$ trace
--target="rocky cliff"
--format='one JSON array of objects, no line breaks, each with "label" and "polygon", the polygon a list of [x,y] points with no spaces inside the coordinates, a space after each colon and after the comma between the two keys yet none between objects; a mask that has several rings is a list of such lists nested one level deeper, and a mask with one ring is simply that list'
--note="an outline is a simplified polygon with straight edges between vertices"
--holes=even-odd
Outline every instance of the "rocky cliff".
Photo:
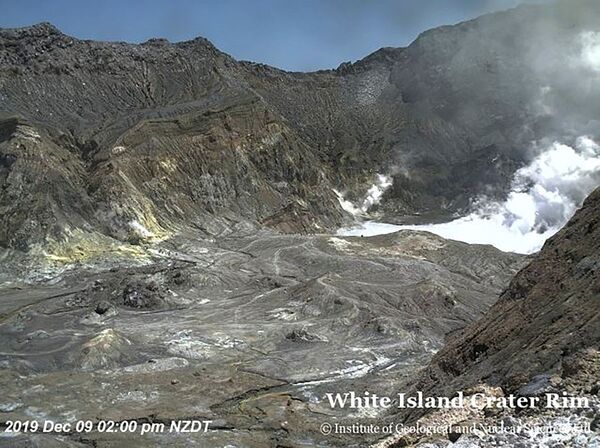
[{"label": "rocky cliff", "polygon": [[[420,391],[427,397],[443,396],[454,397],[460,391],[468,397],[479,394],[493,400],[476,408],[468,405],[458,409],[405,409],[393,417],[414,425],[445,425],[451,429],[447,434],[431,436],[398,434],[384,439],[374,446],[385,448],[405,446],[448,448],[460,438],[461,446],[513,446],[530,447],[551,446],[555,443],[577,447],[594,446],[598,439],[598,414],[600,407],[598,392],[600,325],[600,187],[588,197],[583,206],[560,232],[549,240],[529,264],[517,273],[499,299],[481,319],[452,334],[446,344],[420,373],[410,387],[409,396]],[[495,402],[509,396],[520,400],[536,399],[541,404],[531,407],[495,406]],[[547,405],[547,394],[554,394],[571,402]]]},{"label": "rocky cliff", "polygon": [[426,32],[407,48],[384,48],[358,62],[315,73],[289,73],[263,65],[236,61],[202,38],[179,43],[156,39],[140,44],[83,41],[67,36],[49,24],[0,31],[0,245],[13,249],[64,252],[83,240],[100,242],[164,238],[190,226],[213,235],[240,225],[266,225],[288,232],[317,232],[338,227],[347,219],[332,189],[345,191],[349,200],[360,200],[378,172],[394,177],[379,209],[392,221],[417,211],[427,218],[442,218],[465,210],[476,194],[503,195],[515,170],[527,160],[531,141],[590,128],[598,102],[589,101],[598,93],[593,85],[585,92],[556,74],[565,67],[556,47],[580,54],[579,36],[598,20],[598,5],[565,10],[566,1],[553,6],[529,6]]},{"label": "rocky cliff", "polygon": [[[434,358],[423,379],[423,386],[434,384],[447,391],[454,388],[458,390],[482,381],[514,391],[528,382],[536,375],[569,371],[574,360],[589,349],[597,349],[600,342],[600,188],[588,197],[583,206],[562,230],[548,241],[530,264],[519,272],[484,318],[454,336]],[[596,378],[589,378],[589,387],[594,385]]]}]

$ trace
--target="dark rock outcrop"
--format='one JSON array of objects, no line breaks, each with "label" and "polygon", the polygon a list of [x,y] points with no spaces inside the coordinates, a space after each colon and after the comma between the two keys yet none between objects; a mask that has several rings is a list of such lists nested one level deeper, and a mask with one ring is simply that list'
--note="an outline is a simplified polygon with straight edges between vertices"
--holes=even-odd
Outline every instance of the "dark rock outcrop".
[{"label": "dark rock outcrop", "polygon": [[[596,189],[588,198],[582,207],[561,231],[547,242],[531,263],[518,273],[504,292],[483,318],[452,337],[446,346],[435,356],[416,387],[422,389],[448,393],[482,382],[502,386],[505,390],[515,392],[520,388],[548,373],[571,375],[586,356],[588,349],[598,349],[600,339],[600,189]],[[596,379],[593,375],[588,378],[588,389],[595,384]]]}]

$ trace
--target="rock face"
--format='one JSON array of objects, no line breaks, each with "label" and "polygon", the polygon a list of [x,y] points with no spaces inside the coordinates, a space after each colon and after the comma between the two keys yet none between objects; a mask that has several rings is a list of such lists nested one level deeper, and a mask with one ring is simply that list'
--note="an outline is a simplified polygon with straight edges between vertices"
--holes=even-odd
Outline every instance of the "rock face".
[{"label": "rock face", "polygon": [[491,196],[503,195],[514,171],[526,161],[531,140],[592,130],[598,109],[593,69],[579,70],[577,83],[561,55],[582,56],[581,35],[599,20],[598,4],[563,1],[555,5],[529,6],[426,32],[407,48],[384,48],[355,63],[313,73],[288,73],[268,66],[236,61],[202,38],[174,44],[157,38],[139,45],[83,41],[65,35],[49,24],[0,31],[0,246],[22,250],[50,250],[59,256],[88,240],[103,245],[169,236],[183,228],[196,228],[213,235],[241,224],[267,225],[286,232],[317,232],[339,226],[345,219],[333,189],[342,190],[358,202],[379,173],[394,177],[379,209],[390,220],[401,220],[408,212],[439,218],[465,209],[473,197],[483,192]]},{"label": "rock face", "polygon": [[[597,348],[600,341],[600,189],[596,189],[585,202],[583,206],[562,230],[548,241],[530,264],[517,274],[485,317],[455,336],[434,358],[423,379],[424,387],[434,385],[447,391],[471,385],[481,381],[515,391],[537,375],[568,371],[572,362],[589,348]],[[597,379],[590,377],[590,387]]]},{"label": "rock face", "polygon": [[[598,377],[600,370],[600,187],[588,197],[582,207],[562,230],[548,241],[532,261],[515,276],[499,299],[481,319],[452,335],[447,343],[421,372],[410,388],[409,395],[420,391],[426,396],[453,396],[460,390],[468,396],[477,393],[490,397],[500,398],[510,394],[520,398],[535,397],[541,404],[531,409],[496,409],[493,405],[455,410],[405,410],[394,416],[413,424],[426,425],[472,426],[492,428],[507,427],[513,430],[475,435],[464,432],[460,434],[462,446],[516,446],[529,447],[550,446],[555,442],[578,447],[594,446],[598,439],[597,417],[600,410],[600,400],[598,396]],[[452,446],[452,438],[437,436],[432,439],[422,437],[393,435],[380,441],[377,447],[417,446],[442,448]],[[582,405],[546,407],[547,393],[587,401]],[[540,434],[539,428],[555,428],[553,435]]]},{"label": "rock face", "polygon": [[[402,390],[407,396],[454,397],[460,392],[466,397],[464,406],[435,409],[419,408],[395,409],[381,420],[395,424],[400,421],[408,428],[449,428],[448,433],[405,432],[379,438],[370,445],[375,448],[392,448],[408,446],[428,448],[450,448],[457,442],[464,447],[514,446],[535,448],[559,443],[563,446],[583,447],[594,446],[598,441],[598,414],[600,410],[598,379],[600,372],[600,231],[600,188],[597,188],[561,231],[547,241],[542,249],[513,278],[498,300],[480,319],[449,335],[445,344]],[[513,399],[539,399],[534,407],[513,407],[495,404],[510,395]],[[549,405],[547,393],[573,401],[569,404]]]},{"label": "rock face", "polygon": [[243,218],[258,223],[270,220],[272,215],[293,214],[292,231],[307,232],[339,226],[343,216],[332,189],[330,167],[324,166],[301,138],[240,78],[240,65],[202,39],[175,45],[153,41],[142,45],[111,44],[77,41],[44,24],[31,28],[0,32],[2,89],[0,108],[6,112],[1,124],[3,233],[0,237],[0,245],[24,250],[71,237],[75,232],[96,233],[123,241],[134,238],[159,238],[187,225],[215,234]]}]

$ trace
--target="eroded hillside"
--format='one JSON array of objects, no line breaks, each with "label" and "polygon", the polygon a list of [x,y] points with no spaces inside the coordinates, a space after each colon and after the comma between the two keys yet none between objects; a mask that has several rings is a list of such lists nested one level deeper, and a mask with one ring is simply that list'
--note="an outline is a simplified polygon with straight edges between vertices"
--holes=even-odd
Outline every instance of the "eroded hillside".
[{"label": "eroded hillside", "polygon": [[[417,212],[422,220],[446,218],[465,211],[476,195],[503,196],[515,171],[531,157],[531,142],[589,131],[597,92],[592,83],[567,83],[557,70],[570,70],[557,55],[558,50],[580,57],[581,37],[597,18],[598,6],[565,9],[565,1],[553,6],[528,6],[425,32],[407,48],[384,48],[358,62],[315,73],[289,73],[268,66],[236,61],[202,38],[179,43],[156,39],[140,44],[83,41],[65,35],[49,24],[0,31],[0,162],[2,232],[0,242],[3,247],[25,250],[67,245],[53,252],[71,251],[81,233],[91,238],[122,241],[157,238],[194,227],[213,235],[242,222],[256,226],[267,225],[286,232],[310,233],[332,230],[348,221],[332,189],[341,190],[349,200],[360,201],[379,173],[394,179],[378,210],[390,221],[400,221]],[[594,77],[594,71],[577,71],[578,76]],[[14,202],[19,195],[26,207]],[[556,45],[548,46],[548,33]]]}]

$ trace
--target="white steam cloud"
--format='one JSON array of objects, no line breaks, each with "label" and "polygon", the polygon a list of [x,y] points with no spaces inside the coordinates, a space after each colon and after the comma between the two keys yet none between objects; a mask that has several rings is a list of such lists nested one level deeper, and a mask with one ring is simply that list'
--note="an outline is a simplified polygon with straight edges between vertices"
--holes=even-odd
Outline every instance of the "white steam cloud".
[{"label": "white steam cloud", "polygon": [[339,233],[343,235],[362,235],[367,236],[392,232],[402,229],[409,229],[430,231],[443,237],[463,241],[468,243],[491,244],[504,251],[523,253],[531,253],[540,249],[546,239],[558,231],[575,212],[585,198],[596,186],[600,185],[600,146],[588,137],[579,137],[573,147],[556,142],[547,150],[534,159],[531,164],[515,172],[511,190],[505,202],[496,202],[480,198],[476,203],[477,211],[467,216],[448,223],[423,225],[401,226],[371,222],[365,222],[361,226],[349,229],[342,229]]},{"label": "white steam cloud", "polygon": [[389,176],[378,174],[375,182],[367,191],[366,196],[361,204],[358,206],[349,201],[344,199],[344,196],[340,191],[334,190],[343,209],[354,215],[366,214],[372,206],[379,203],[384,193],[392,184],[392,178]]},{"label": "white steam cloud", "polygon": [[600,72],[600,32],[587,31],[581,34],[580,36],[582,47],[581,57],[585,66],[597,72]]}]

